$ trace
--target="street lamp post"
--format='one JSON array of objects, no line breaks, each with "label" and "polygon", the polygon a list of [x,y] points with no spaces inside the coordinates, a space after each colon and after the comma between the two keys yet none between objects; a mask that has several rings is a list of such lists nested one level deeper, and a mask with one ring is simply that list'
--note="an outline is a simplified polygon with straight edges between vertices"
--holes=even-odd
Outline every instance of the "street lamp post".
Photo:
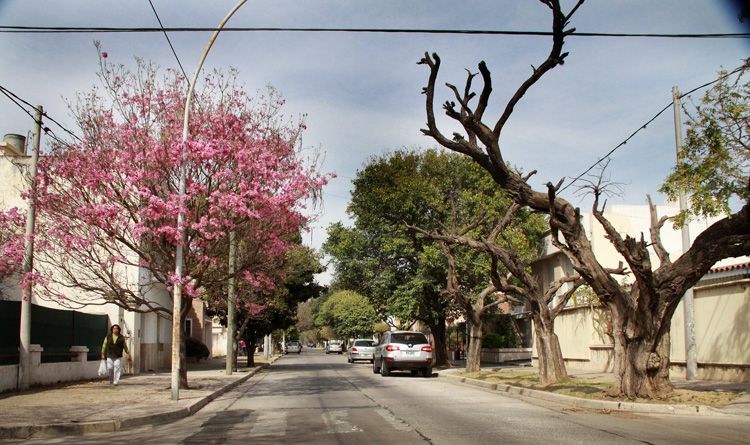
[{"label": "street lamp post", "polygon": [[199,73],[212,46],[220,32],[231,17],[248,0],[240,0],[220,23],[210,39],[201,57],[197,67],[190,82],[185,105],[183,124],[179,180],[179,208],[177,222],[177,227],[179,235],[176,252],[175,283],[173,296],[172,327],[172,370],[171,377],[172,399],[176,401],[179,400],[180,358],[180,348],[182,336],[181,323],[182,295],[183,285],[182,281],[184,260],[184,245],[187,241],[184,224],[184,211],[183,202],[186,191],[186,167],[184,163],[185,146],[188,136],[188,128],[190,104]]}]

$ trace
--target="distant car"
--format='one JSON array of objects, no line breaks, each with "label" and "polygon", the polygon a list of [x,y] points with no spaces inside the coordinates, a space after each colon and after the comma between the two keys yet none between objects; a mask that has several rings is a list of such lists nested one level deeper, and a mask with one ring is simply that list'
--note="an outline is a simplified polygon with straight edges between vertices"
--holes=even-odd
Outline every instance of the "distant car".
[{"label": "distant car", "polygon": [[356,339],[353,343],[348,352],[348,362],[353,363],[357,360],[366,360],[372,362],[376,342],[371,339]]},{"label": "distant car", "polygon": [[314,348],[315,347],[315,343],[311,342],[308,342],[307,346],[310,348]]},{"label": "distant car", "polygon": [[343,341],[339,340],[330,340],[327,344],[325,350],[326,354],[333,353],[343,354]]},{"label": "distant car", "polygon": [[432,376],[433,350],[425,335],[419,332],[407,331],[392,331],[384,333],[380,343],[375,348],[373,356],[373,373],[379,373],[384,377],[390,376],[391,371],[410,370],[413,375]]},{"label": "distant car", "polygon": [[300,342],[295,340],[296,341],[291,341],[287,342],[286,347],[286,353],[296,353],[300,354],[302,349]]}]

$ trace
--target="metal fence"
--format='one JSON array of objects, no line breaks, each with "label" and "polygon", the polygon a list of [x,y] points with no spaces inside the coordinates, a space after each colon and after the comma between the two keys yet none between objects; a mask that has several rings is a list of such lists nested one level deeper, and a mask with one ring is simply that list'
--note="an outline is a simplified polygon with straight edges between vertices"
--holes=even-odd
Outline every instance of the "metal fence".
[{"label": "metal fence", "polygon": [[[97,360],[99,356],[102,342],[107,332],[109,318],[105,315],[93,315],[70,310],[61,310],[31,305],[31,343],[41,345],[44,349],[40,358],[43,363],[71,361],[72,355],[69,351],[71,346],[85,346],[89,347],[88,360]],[[20,301],[0,301],[0,365],[18,364],[18,357],[20,320]]]}]

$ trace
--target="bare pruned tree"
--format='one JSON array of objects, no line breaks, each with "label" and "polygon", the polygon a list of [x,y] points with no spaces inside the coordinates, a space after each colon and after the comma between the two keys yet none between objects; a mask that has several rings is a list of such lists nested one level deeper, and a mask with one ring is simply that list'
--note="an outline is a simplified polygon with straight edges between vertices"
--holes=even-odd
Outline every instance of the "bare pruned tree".
[{"label": "bare pruned tree", "polygon": [[[485,214],[480,215],[477,219],[464,227],[457,228],[455,223],[446,229],[429,231],[416,227],[411,227],[431,240],[439,241],[448,260],[448,280],[447,289],[459,306],[463,308],[470,326],[470,342],[467,357],[467,371],[479,370],[479,354],[481,350],[482,325],[481,316],[487,309],[507,301],[523,305],[529,309],[534,323],[535,340],[539,361],[539,377],[543,384],[556,383],[567,376],[559,341],[554,329],[554,320],[584,281],[579,275],[564,276],[550,283],[546,290],[531,271],[530,262],[520,254],[506,235],[506,230],[513,221],[521,207],[518,203],[514,203],[507,210],[501,221],[481,236],[470,236],[472,232],[486,222]],[[492,284],[480,292],[474,303],[461,291],[456,274],[455,259],[450,246],[464,246],[485,254],[491,258],[491,273],[488,279]],[[509,273],[503,274],[499,273],[498,262]],[[487,298],[499,293],[491,303],[486,303]],[[451,220],[456,221],[455,209]]]},{"label": "bare pruned tree", "polygon": [[[435,86],[441,62],[437,54],[426,54],[420,62],[430,69],[428,83],[423,91],[426,96],[427,128],[421,131],[446,148],[469,156],[491,174],[496,183],[504,189],[518,205],[548,214],[553,241],[570,259],[576,272],[589,284],[601,301],[612,312],[615,347],[615,384],[609,393],[616,396],[658,398],[668,395],[673,390],[669,377],[669,335],[671,318],[684,292],[698,281],[719,259],[750,254],[750,207],[747,203],[737,212],[716,222],[699,235],[689,250],[673,262],[662,260],[657,268],[653,267],[648,249],[651,243],[658,245],[658,236],[649,243],[641,236],[640,240],[621,234],[608,222],[596,199],[593,208],[594,216],[604,228],[612,244],[624,258],[635,279],[634,285],[624,286],[613,277],[612,272],[598,261],[581,223],[580,210],[558,195],[563,179],[556,184],[548,183],[546,191],[534,190],[523,176],[511,168],[503,159],[500,136],[514,109],[529,89],[539,81],[545,73],[564,63],[567,54],[562,51],[565,37],[573,33],[575,28],[566,28],[571,18],[584,1],[579,0],[568,13],[563,13],[559,0],[540,0],[552,13],[552,47],[547,57],[518,88],[494,123],[488,124],[483,121],[492,90],[491,72],[483,61],[478,64],[483,84],[475,107],[470,103],[476,96],[471,87],[473,76],[468,77],[463,93],[448,83],[456,100],[444,102],[445,114],[460,124],[465,134],[455,133],[449,139],[437,127],[434,109]],[[655,215],[652,233],[658,233],[660,219]],[[661,256],[667,251],[657,248],[657,254]]]}]

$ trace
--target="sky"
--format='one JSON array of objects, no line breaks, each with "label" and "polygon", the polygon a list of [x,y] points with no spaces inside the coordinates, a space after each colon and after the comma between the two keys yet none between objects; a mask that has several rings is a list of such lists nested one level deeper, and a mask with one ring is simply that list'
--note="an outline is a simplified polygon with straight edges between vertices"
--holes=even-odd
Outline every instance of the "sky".
[{"label": "sky", "polygon": [[[426,51],[437,52],[443,60],[435,103],[451,98],[445,82],[463,85],[466,68],[476,71],[478,61],[485,60],[493,75],[493,94],[486,116],[495,119],[518,86],[549,53],[551,37],[514,36],[282,33],[224,33],[218,37],[203,70],[237,68],[248,92],[261,91],[271,84],[287,98],[286,113],[291,116],[306,116],[305,147],[324,153],[322,169],[338,175],[324,190],[324,199],[304,243],[318,249],[326,239],[325,227],[336,221],[351,222],[346,212],[352,180],[369,158],[402,148],[424,149],[437,145],[419,132],[425,122],[423,89],[428,75],[427,67],[415,64]],[[563,177],[575,177],[670,102],[673,85],[685,91],[715,78],[720,68],[736,68],[750,53],[750,39],[567,38],[565,48],[570,54],[564,64],[543,77],[516,108],[500,140],[506,160],[527,171],[539,170],[529,183],[538,189]],[[551,16],[547,8],[535,0],[370,0],[250,0],[235,15],[227,26],[266,27],[428,28],[550,31]],[[0,84],[32,103],[42,104],[49,115],[73,129],[66,103],[96,83],[97,54],[92,41],[99,40],[110,61],[133,66],[135,57],[151,60],[164,67],[178,67],[163,34],[110,34],[0,34]],[[736,2],[714,0],[587,0],[570,23],[581,32],[668,33],[748,33],[748,24],[738,22]],[[0,25],[158,27],[148,0],[70,0],[53,2],[38,0],[0,0]],[[623,183],[623,195],[611,200],[618,204],[643,204],[647,193],[664,202],[657,190],[675,160],[673,116],[668,111],[614,154],[608,168],[611,180]],[[235,1],[152,0],[165,26],[215,27],[227,13]],[[174,33],[170,36],[185,69],[191,74],[211,33]],[[33,121],[6,98],[0,96],[0,133],[28,133]],[[590,205],[570,189],[563,196],[585,208]],[[445,131],[452,128],[446,117],[438,121]],[[330,271],[318,278],[323,283],[330,281]],[[565,10],[575,2],[563,0]]]}]

